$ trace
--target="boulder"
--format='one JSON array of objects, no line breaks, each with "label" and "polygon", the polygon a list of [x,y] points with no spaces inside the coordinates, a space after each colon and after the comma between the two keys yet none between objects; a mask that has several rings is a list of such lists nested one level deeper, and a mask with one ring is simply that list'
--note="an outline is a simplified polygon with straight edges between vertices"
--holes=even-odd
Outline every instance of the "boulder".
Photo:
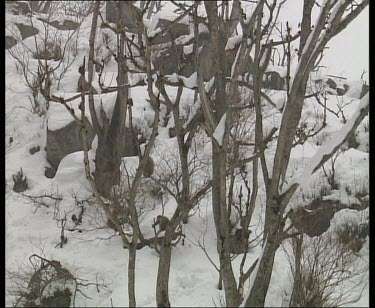
[{"label": "boulder", "polygon": [[[112,23],[117,23],[119,16],[119,12],[122,18],[122,22],[129,32],[133,33],[137,33],[137,24],[135,19],[128,8],[129,4],[125,0],[123,3],[121,7],[121,12],[119,11],[117,3],[114,1],[107,1],[106,4],[106,18],[107,22]],[[140,8],[136,8],[138,9],[140,14]]]},{"label": "boulder", "polygon": [[54,178],[56,173],[56,170],[54,168],[50,167],[45,167],[45,176],[48,178]]},{"label": "boulder", "polygon": [[74,298],[73,293],[77,286],[76,278],[71,274],[69,270],[62,266],[60,262],[56,260],[51,260],[43,259],[36,255],[33,255],[29,258],[32,265],[33,264],[30,281],[29,279],[27,290],[23,292],[19,300],[19,307],[70,307],[72,302],[74,303]]},{"label": "boulder", "polygon": [[369,91],[369,85],[365,84],[363,84],[361,93],[359,99],[362,99]]},{"label": "boulder", "polygon": [[80,24],[76,22],[71,20],[70,20],[56,21],[58,20],[49,21],[45,19],[41,18],[38,18],[38,19],[55,28],[59,30],[76,30]]},{"label": "boulder", "polygon": [[[75,121],[71,121],[70,123],[63,127],[59,129],[55,130],[49,130],[47,126],[47,137],[46,150],[47,160],[56,171],[61,160],[67,155],[71,153],[84,150],[83,149],[81,142],[80,128]],[[94,137],[94,132],[91,123],[85,118],[86,126],[88,131],[87,136],[87,146],[90,148],[92,142]]]},{"label": "boulder", "polygon": [[[184,47],[192,44],[194,39],[191,39],[183,43],[172,46],[166,47],[157,53],[153,62],[155,70],[159,71],[161,75],[171,75],[175,73],[185,77],[189,77],[196,71],[195,62],[195,53],[190,53],[188,54],[184,53]],[[201,32],[198,37],[198,47],[200,50],[200,66],[202,70],[203,80],[208,82],[213,76],[215,65],[215,61],[212,56],[212,52],[210,34],[206,32]],[[226,51],[225,55],[226,63],[226,73],[228,77],[230,76],[231,68],[236,56],[237,48]],[[250,71],[251,67],[251,61],[246,66],[241,69],[240,75]]]},{"label": "boulder", "polygon": [[13,38],[15,37],[9,36],[5,36],[5,49],[9,49],[11,48],[17,44],[17,39]]},{"label": "boulder", "polygon": [[184,35],[189,35],[190,31],[189,25],[183,23],[175,22],[177,23],[172,23],[172,21],[160,18],[159,18],[156,26],[155,29],[159,28],[163,31],[165,31],[166,32],[161,35],[156,35],[155,38],[151,38],[151,44],[155,45],[158,44],[162,44],[170,42]]},{"label": "boulder", "polygon": [[337,201],[316,199],[309,204],[305,207],[298,208],[294,210],[291,216],[291,220],[295,228],[299,231],[306,234],[310,237],[320,236],[327,231],[330,226],[332,218],[334,217],[334,215],[338,210],[339,202]]},{"label": "boulder", "polygon": [[35,154],[35,153],[40,151],[40,146],[35,146],[31,148],[30,149],[29,151],[31,155]]},{"label": "boulder", "polygon": [[337,84],[333,79],[329,78],[326,80],[326,84],[327,84],[329,88],[334,89],[338,88],[337,87]]},{"label": "boulder", "polygon": [[39,33],[39,30],[31,26],[19,23],[15,23],[15,24],[19,30],[21,34],[22,40],[26,39],[27,38],[35,35]]},{"label": "boulder", "polygon": [[6,4],[7,8],[9,8],[10,12],[15,15],[25,15],[32,12],[31,11],[29,5],[27,2],[28,1],[7,1]]}]

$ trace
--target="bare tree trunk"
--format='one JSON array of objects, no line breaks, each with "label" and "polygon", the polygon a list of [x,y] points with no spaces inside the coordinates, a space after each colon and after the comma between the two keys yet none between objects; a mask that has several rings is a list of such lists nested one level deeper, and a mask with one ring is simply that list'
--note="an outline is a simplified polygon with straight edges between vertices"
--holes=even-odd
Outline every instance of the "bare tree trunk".
[{"label": "bare tree trunk", "polygon": [[[217,237],[217,247],[220,263],[220,273],[225,291],[226,305],[232,307],[240,305],[241,298],[237,288],[236,280],[233,271],[230,256],[230,236],[229,219],[226,198],[226,176],[228,136],[230,128],[227,127],[228,121],[226,121],[225,131],[221,147],[216,140],[212,139],[212,177],[213,181],[212,190],[212,202],[215,225]],[[217,125],[223,116],[230,111],[228,104],[226,92],[226,79],[227,61],[224,55],[225,44],[227,37],[221,20],[219,20],[217,1],[205,1],[204,3],[208,18],[208,25],[211,36],[211,41],[213,53],[215,72],[216,100],[215,105],[215,124]]]},{"label": "bare tree trunk", "polygon": [[[117,78],[118,92],[112,117],[109,123],[105,123],[107,119],[102,117],[103,126],[100,133],[97,132],[98,136],[98,144],[96,160],[95,183],[104,197],[109,197],[111,188],[114,185],[119,183],[120,179],[120,170],[119,170],[123,154],[125,138],[125,125],[127,110],[128,92],[128,88],[124,86],[128,81],[126,60],[125,51],[125,34],[121,33],[119,39],[119,49],[116,59],[118,66],[118,73]],[[127,3],[119,2],[119,12],[123,12],[122,7]],[[122,27],[121,16],[119,16],[118,24]]]},{"label": "bare tree trunk", "polygon": [[264,307],[266,297],[270,282],[273,269],[275,253],[279,245],[277,236],[278,228],[278,219],[277,215],[273,213],[269,222],[271,224],[267,238],[263,245],[266,245],[263,247],[264,251],[262,257],[259,261],[259,267],[254,280],[252,288],[246,302],[245,307]]},{"label": "bare tree trunk", "polygon": [[156,299],[157,307],[170,307],[169,294],[169,278],[171,258],[171,252],[172,248],[171,244],[174,230],[169,226],[165,231],[165,235],[160,249],[159,264],[157,278]]},{"label": "bare tree trunk", "polygon": [[308,37],[311,31],[311,12],[313,7],[315,3],[315,0],[304,0],[303,13],[303,15],[301,25],[301,32],[299,49],[298,54],[299,58],[300,58]]},{"label": "bare tree trunk", "polygon": [[128,271],[128,291],[129,303],[129,307],[136,307],[135,285],[135,272],[136,256],[138,237],[138,233],[136,228],[134,228],[133,232],[133,236],[131,244],[129,248],[129,252]]},{"label": "bare tree trunk", "polygon": [[298,302],[298,297],[300,296],[301,280],[301,263],[302,251],[303,235],[301,235],[293,239],[295,252],[294,253],[295,260],[294,279],[293,289],[290,302],[290,307],[296,307],[296,306]]}]

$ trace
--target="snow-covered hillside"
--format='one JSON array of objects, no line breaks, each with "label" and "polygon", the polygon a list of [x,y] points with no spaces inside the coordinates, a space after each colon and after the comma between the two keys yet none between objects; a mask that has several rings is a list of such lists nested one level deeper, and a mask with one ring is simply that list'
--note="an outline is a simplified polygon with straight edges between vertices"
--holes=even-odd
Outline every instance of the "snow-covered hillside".
[{"label": "snow-covered hillside", "polygon": [[[33,16],[14,15],[6,12],[6,34],[16,36],[20,43],[5,51],[6,83],[5,95],[6,123],[6,218],[6,307],[14,305],[16,297],[12,291],[17,290],[15,274],[30,270],[30,255],[37,254],[51,260],[59,260],[74,276],[84,280],[75,299],[75,307],[128,307],[128,249],[124,249],[122,241],[117,232],[108,227],[105,214],[95,200],[89,183],[86,179],[82,150],[70,153],[60,161],[55,175],[50,178],[46,176],[46,168],[52,167],[47,160],[47,130],[56,131],[75,121],[61,104],[50,102],[50,107],[39,115],[32,110],[32,92],[27,85],[20,65],[9,52],[21,55],[28,54],[28,69],[36,75],[38,62],[31,54],[36,53],[34,35],[22,40],[14,23],[32,24],[38,31],[37,40],[41,40],[46,30],[42,21]],[[337,88],[348,86],[346,93],[340,96],[326,85],[329,75],[311,76],[311,83],[317,85],[320,78],[325,88],[324,102],[312,96],[305,99],[301,127],[310,132],[319,131],[302,144],[298,144],[292,149],[288,172],[285,178],[284,191],[294,183],[301,184],[288,206],[288,210],[308,203],[317,196],[344,204],[360,204],[360,200],[368,203],[369,169],[369,117],[366,116],[355,132],[353,144],[346,143],[339,152],[314,174],[306,173],[315,154],[335,136],[360,110],[362,94],[362,80],[335,80]],[[219,266],[211,193],[208,193],[190,213],[189,222],[181,226],[185,237],[172,250],[171,268],[169,284],[171,306],[199,307],[222,306],[225,297],[224,291],[217,288],[219,275],[212,263]],[[137,307],[152,307],[156,305],[155,295],[159,256],[155,249],[145,247],[137,251],[135,280]],[[68,98],[78,94],[79,67],[88,56],[92,14],[83,20],[78,33],[75,58],[67,60],[69,66],[59,82],[54,84],[51,91],[55,96]],[[271,282],[265,302],[266,307],[288,306],[293,283],[289,257],[291,252],[289,241],[277,250]],[[151,153],[155,163],[155,175],[161,175],[178,157],[177,137],[170,137],[170,130],[175,124],[172,116],[165,126],[167,109],[164,105],[160,108],[161,118],[155,143]],[[176,201],[163,190],[161,198],[151,192],[146,180],[140,190],[145,197],[140,222],[145,237],[154,236],[152,225],[157,215],[172,216],[177,206]],[[131,88],[133,122],[140,134],[149,138],[154,114],[145,84]],[[265,186],[259,183],[258,199],[250,225],[252,230],[245,268],[251,266],[261,253],[260,241],[264,224]],[[279,128],[286,96],[286,90],[266,90],[277,108],[264,101],[264,134],[266,137],[273,127]],[[211,140],[201,128],[195,137],[194,150],[202,163],[192,185],[211,177]],[[181,95],[180,116],[188,123],[201,106],[200,101],[194,103],[195,89],[197,82],[196,74],[189,77],[180,77],[185,87]],[[102,42],[104,37],[116,42],[109,29],[98,28],[98,55],[108,58],[102,77],[105,86],[116,86],[117,65]],[[347,209],[336,211],[326,234],[335,234],[335,228],[348,220],[363,223],[368,219],[368,206],[365,210]],[[107,116],[111,118],[117,93],[100,93],[99,76],[95,72],[93,86],[97,91],[94,102],[99,113],[101,103]],[[349,299],[360,298],[353,305],[360,307],[369,307],[369,286],[362,284],[350,291],[346,306],[353,306]],[[353,257],[353,264],[369,265],[369,237],[366,236],[363,246]],[[22,194],[14,191],[14,177],[21,169],[29,187]],[[253,123],[255,115],[250,113],[243,127],[248,143],[255,142]],[[123,174],[133,174],[139,157],[123,157]],[[212,135],[221,146],[226,113]],[[232,266],[236,277],[240,274],[242,255],[233,256]],[[275,140],[268,144],[266,155],[271,167],[276,146]],[[92,142],[89,154],[92,172],[95,168],[96,136]],[[130,75],[130,85],[146,80],[143,74]],[[60,41],[68,41],[72,31],[59,29]],[[166,91],[173,100],[178,96],[177,87],[167,86]],[[80,96],[68,104],[79,114]],[[368,270],[362,276],[353,278],[355,284],[359,278],[368,281]],[[62,225],[67,242],[60,246]],[[82,215],[82,221],[78,226],[72,217]],[[342,288],[348,291],[351,287],[349,280]],[[87,119],[92,123],[87,100]],[[250,287],[251,279],[245,283],[245,292]],[[178,76],[171,75],[168,80],[173,83]],[[252,169],[249,163],[246,172],[251,175]],[[34,154],[29,151],[35,147],[40,147]],[[160,13],[158,19],[169,15]],[[322,103],[329,111],[323,112]],[[207,81],[206,88],[213,86]]]}]

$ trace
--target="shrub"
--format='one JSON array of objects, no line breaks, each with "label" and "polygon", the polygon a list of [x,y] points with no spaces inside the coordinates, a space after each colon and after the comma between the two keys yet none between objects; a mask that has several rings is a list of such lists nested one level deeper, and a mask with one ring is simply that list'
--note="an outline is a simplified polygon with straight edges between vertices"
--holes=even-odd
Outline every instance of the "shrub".
[{"label": "shrub", "polygon": [[26,271],[15,274],[16,273],[11,274],[13,279],[20,279],[25,282],[24,286],[19,285],[13,293],[16,297],[15,307],[70,307],[73,293],[76,289],[76,279],[67,269],[63,267],[59,261],[53,260],[48,260],[35,254],[29,257],[29,260],[31,265]]},{"label": "shrub", "polygon": [[347,220],[336,228],[336,237],[338,242],[344,247],[350,250],[354,253],[358,253],[362,248],[366,238],[369,233],[369,221],[361,223],[357,221],[351,220]]},{"label": "shrub", "polygon": [[[311,238],[305,236],[294,239],[292,246],[294,253],[287,252],[294,279],[293,289],[290,306],[293,307],[336,307],[345,304],[354,303],[358,301],[365,286],[365,274],[368,270],[368,264],[359,259],[355,259],[352,252],[348,249],[338,244],[333,234],[324,233],[322,236]],[[355,288],[359,289],[358,297],[354,298],[352,292]]]},{"label": "shrub", "polygon": [[61,46],[62,45],[57,42],[53,42],[49,41],[51,42],[47,42],[43,49],[36,50],[38,51],[33,54],[33,55],[35,59],[46,60],[52,60],[57,61],[62,60],[63,56]]}]

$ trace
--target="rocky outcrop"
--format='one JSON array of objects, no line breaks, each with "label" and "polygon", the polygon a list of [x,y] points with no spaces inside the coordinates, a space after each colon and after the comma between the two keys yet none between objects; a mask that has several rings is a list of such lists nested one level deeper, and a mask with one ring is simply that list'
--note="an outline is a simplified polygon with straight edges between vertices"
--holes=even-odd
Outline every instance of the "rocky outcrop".
[{"label": "rocky outcrop", "polygon": [[298,208],[294,210],[290,218],[292,222],[294,227],[299,231],[306,234],[310,237],[320,236],[327,231],[331,224],[331,220],[339,209],[339,202],[331,200],[324,200],[316,199],[306,206]]},{"label": "rocky outcrop", "polygon": [[[155,29],[159,28],[166,31],[161,35],[156,35],[155,38],[150,38],[152,45],[167,43],[181,36],[189,34],[189,25],[182,23],[177,22],[173,24],[170,20],[159,18]],[[130,7],[130,3],[124,1],[121,7],[121,13],[122,21],[124,25],[128,32],[134,33],[138,32],[137,26],[137,22],[132,13]],[[120,11],[118,5],[113,1],[107,1],[106,4],[106,18],[107,22],[112,23],[117,23],[119,16]],[[141,12],[139,8],[135,7],[133,8],[139,12],[136,13],[140,14]]]},{"label": "rocky outcrop", "polygon": [[[75,152],[83,150],[80,133],[80,127],[73,121],[61,128],[56,130],[49,130],[47,126],[47,137],[46,150],[47,160],[56,171],[59,165],[59,164],[64,157],[69,154]],[[94,137],[94,132],[91,123],[85,118],[87,130],[87,146],[90,148],[92,142]]]},{"label": "rocky outcrop", "polygon": [[[185,77],[189,77],[196,71],[195,60],[195,54],[192,52],[185,52],[193,43],[194,38],[192,38],[185,43],[167,47],[158,52],[153,62],[154,68],[162,75],[171,75],[175,73]],[[208,81],[213,77],[214,69],[214,60],[212,57],[213,52],[211,45],[210,35],[205,32],[199,33],[198,42],[198,47],[200,50],[200,67],[202,70],[203,81]],[[229,76],[234,59],[235,61],[236,50],[228,50],[225,55],[226,57],[226,71],[228,76]],[[242,73],[249,71],[251,64],[250,62],[248,67],[244,67]]]},{"label": "rocky outcrop", "polygon": [[38,19],[47,24],[59,30],[65,31],[68,30],[76,30],[80,24],[76,22],[71,20],[69,20],[58,21],[56,20],[50,21],[40,18],[38,18]]},{"label": "rocky outcrop", "polygon": [[31,11],[29,5],[26,1],[6,1],[6,6],[13,15],[25,15],[32,12]]},{"label": "rocky outcrop", "polygon": [[13,38],[15,37],[9,36],[5,36],[5,49],[9,49],[11,48],[17,44],[17,39]]},{"label": "rocky outcrop", "polygon": [[[80,128],[75,121],[71,121],[70,123],[60,129],[54,130],[47,129],[47,135],[46,150],[47,160],[53,168],[56,171],[62,159],[69,154],[72,153],[83,150],[80,133]],[[127,128],[125,132],[124,157],[137,156],[139,155],[139,150],[136,138],[131,130]],[[89,149],[95,136],[94,131],[90,122],[86,118],[86,126],[88,131],[87,136],[87,145]],[[48,170],[48,176],[46,173],[46,177],[50,178],[54,176],[54,172],[52,170]]]},{"label": "rocky outcrop", "polygon": [[15,24],[19,30],[21,35],[22,40],[26,39],[27,38],[35,35],[39,33],[39,30],[29,25],[27,25],[19,23],[15,23]]},{"label": "rocky outcrop", "polygon": [[157,35],[153,38],[151,38],[151,44],[155,45],[158,44],[162,44],[170,42],[182,36],[187,35],[190,33],[189,25],[181,23],[172,23],[172,21],[160,18],[159,18],[156,26],[155,29],[159,28],[164,32],[160,35]]},{"label": "rocky outcrop", "polygon": [[[130,4],[125,1],[123,3],[122,8],[122,12],[119,11],[119,9],[117,3],[113,1],[107,1],[106,4],[106,18],[107,22],[112,23],[117,23],[119,16],[120,13],[121,13],[122,21],[127,30],[132,33],[137,33],[137,30],[136,21],[128,7],[129,5]],[[135,8],[138,9],[140,14],[140,8]]]}]

